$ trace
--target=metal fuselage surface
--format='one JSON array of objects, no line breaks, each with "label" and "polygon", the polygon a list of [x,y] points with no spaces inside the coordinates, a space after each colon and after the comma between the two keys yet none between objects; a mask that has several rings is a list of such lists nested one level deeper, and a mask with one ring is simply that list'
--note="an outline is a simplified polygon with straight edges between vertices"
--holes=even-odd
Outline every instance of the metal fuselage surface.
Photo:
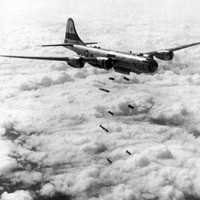
[{"label": "metal fuselage surface", "polygon": [[[86,57],[90,57],[99,58],[103,57],[104,58],[109,58],[115,60],[114,67],[123,69],[132,72],[139,73],[137,74],[144,73],[153,73],[157,70],[158,66],[157,62],[152,58],[143,56],[139,56],[134,54],[123,52],[114,51],[105,49],[102,49],[98,47],[89,47],[87,46],[74,44],[73,46],[66,47],[69,49],[75,52],[79,55]],[[92,63],[88,63],[91,64],[92,66]]]}]

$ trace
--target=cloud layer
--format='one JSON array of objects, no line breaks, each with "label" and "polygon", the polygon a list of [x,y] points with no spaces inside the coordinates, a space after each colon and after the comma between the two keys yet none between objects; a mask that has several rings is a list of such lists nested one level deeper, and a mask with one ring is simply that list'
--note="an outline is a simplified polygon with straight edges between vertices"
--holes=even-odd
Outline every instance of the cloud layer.
[{"label": "cloud layer", "polygon": [[[160,66],[157,74],[151,75],[143,75],[131,74],[128,80],[121,75],[114,72],[97,69],[87,65],[82,69],[73,69],[65,63],[40,61],[0,60],[0,108],[1,112],[0,121],[0,200],[69,199],[111,200],[172,199],[200,199],[200,175],[199,171],[200,161],[199,139],[200,131],[200,97],[199,93],[200,75],[198,47],[177,53],[174,62],[165,62],[159,61]],[[136,52],[152,50],[189,42],[198,38],[200,31],[194,11],[198,5],[197,1],[192,5],[185,2],[168,0],[161,5],[158,0],[154,0],[150,3],[145,1],[107,1],[100,2],[88,0],[84,3],[79,1],[64,1],[58,2],[33,2],[29,5],[23,1],[9,10],[10,15],[1,24],[4,28],[0,32],[1,51],[6,51],[32,55],[74,55],[65,49],[59,48],[37,48],[38,44],[49,43],[55,43],[63,40],[65,28],[65,22],[68,16],[75,17],[81,37],[86,41],[94,39],[107,48],[113,48],[127,51],[133,47]],[[102,92],[99,88],[109,89],[110,93]],[[88,17],[88,9],[92,15]],[[177,5],[180,11],[177,15]],[[113,76],[114,80],[108,79]]]}]

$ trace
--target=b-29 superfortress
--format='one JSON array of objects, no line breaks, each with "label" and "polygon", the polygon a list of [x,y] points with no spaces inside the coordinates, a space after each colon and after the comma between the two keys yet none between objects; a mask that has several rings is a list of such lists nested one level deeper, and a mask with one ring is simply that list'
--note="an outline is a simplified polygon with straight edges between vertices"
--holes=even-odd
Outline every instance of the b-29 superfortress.
[{"label": "b-29 superfortress", "polygon": [[58,44],[52,44],[42,45],[42,47],[58,47],[60,46],[65,47],[77,53],[77,56],[73,57],[40,57],[34,56],[4,55],[0,55],[2,57],[18,58],[27,59],[49,60],[54,61],[62,61],[66,62],[71,66],[75,68],[83,68],[86,63],[87,63],[95,67],[107,70],[113,69],[117,72],[125,74],[130,74],[131,71],[138,74],[143,73],[147,73],[152,74],[158,70],[158,64],[155,58],[166,61],[172,60],[174,56],[174,52],[179,50],[200,44],[200,42],[184,45],[173,48],[163,49],[156,51],[147,52],[141,53],[137,53],[117,51],[105,49],[101,48],[97,46],[90,46],[96,44],[96,42],[83,42],[78,35],[72,18],[69,18],[67,22],[66,31],[65,36],[64,43]]}]

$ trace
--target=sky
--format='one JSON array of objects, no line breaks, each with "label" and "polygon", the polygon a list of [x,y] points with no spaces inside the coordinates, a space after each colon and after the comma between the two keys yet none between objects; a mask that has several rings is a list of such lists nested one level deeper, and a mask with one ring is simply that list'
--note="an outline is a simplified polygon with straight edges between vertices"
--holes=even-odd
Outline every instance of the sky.
[{"label": "sky", "polygon": [[[113,200],[120,199],[127,200],[156,199],[169,200],[196,199],[200,198],[199,147],[200,125],[200,96],[199,92],[200,82],[200,59],[199,55],[200,47],[196,46],[176,53],[174,60],[169,62],[158,61],[160,67],[155,75],[136,74],[132,73],[129,77],[130,81],[125,80],[122,75],[115,72],[97,69],[87,64],[83,69],[75,69],[62,62],[39,61],[6,59],[0,58],[0,147],[0,200],[33,200],[37,199],[58,198],[69,200],[81,200],[85,199],[94,200]],[[40,44],[53,43],[60,43],[64,41],[65,28],[68,17],[73,17],[80,37],[85,41],[97,41],[101,47],[127,51],[139,52],[171,47],[198,41],[200,33],[199,0],[177,0],[100,0],[48,0],[20,0],[16,1],[6,0],[0,0],[0,54],[32,55],[45,56],[70,56],[75,54],[63,48],[41,48]],[[110,90],[109,94],[99,91],[100,86]],[[100,128],[100,124],[108,129],[109,133]],[[109,115],[108,111],[112,111],[114,116]],[[134,105],[134,110],[127,106]],[[108,79],[114,77],[114,81]]]}]

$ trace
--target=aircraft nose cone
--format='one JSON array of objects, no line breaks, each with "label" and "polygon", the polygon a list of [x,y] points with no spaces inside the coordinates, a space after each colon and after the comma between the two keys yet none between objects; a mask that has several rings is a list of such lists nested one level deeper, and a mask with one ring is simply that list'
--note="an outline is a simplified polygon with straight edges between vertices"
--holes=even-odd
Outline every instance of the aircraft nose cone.
[{"label": "aircraft nose cone", "polygon": [[148,70],[150,73],[155,73],[153,72],[157,71],[158,67],[158,63],[154,60],[152,59],[149,61]]}]

